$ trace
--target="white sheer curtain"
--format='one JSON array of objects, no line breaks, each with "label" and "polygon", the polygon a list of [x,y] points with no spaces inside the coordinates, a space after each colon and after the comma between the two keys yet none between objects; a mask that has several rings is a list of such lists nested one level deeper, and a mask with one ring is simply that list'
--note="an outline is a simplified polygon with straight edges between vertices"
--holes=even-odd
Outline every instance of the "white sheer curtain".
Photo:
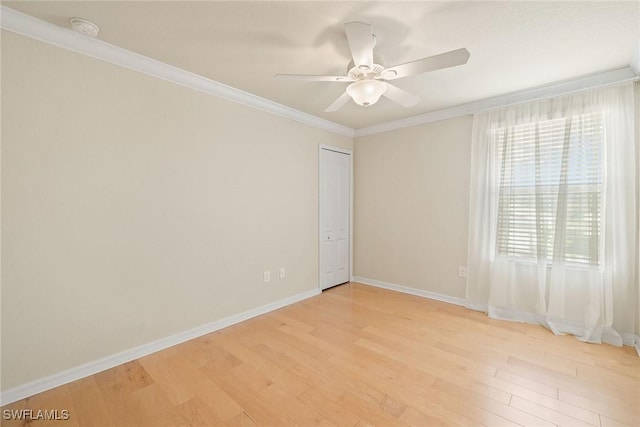
[{"label": "white sheer curtain", "polygon": [[566,96],[479,113],[474,116],[472,146],[467,301],[468,308],[485,311],[494,318],[543,324],[557,334],[570,333],[584,341],[620,345],[624,342],[633,345],[638,307],[636,265],[637,218],[636,214],[635,119],[633,83],[591,90]]}]

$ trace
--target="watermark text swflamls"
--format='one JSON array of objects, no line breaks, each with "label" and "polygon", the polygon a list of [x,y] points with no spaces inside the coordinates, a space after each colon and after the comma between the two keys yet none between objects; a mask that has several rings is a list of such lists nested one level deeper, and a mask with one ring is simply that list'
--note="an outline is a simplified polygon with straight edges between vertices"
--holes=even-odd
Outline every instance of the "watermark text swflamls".
[{"label": "watermark text swflamls", "polygon": [[18,409],[14,410],[8,409],[4,409],[2,415],[4,420],[24,420],[28,421],[35,420],[67,420],[70,418],[70,414],[69,410],[65,409],[60,410],[56,409],[49,410],[43,409],[36,410],[30,409]]}]

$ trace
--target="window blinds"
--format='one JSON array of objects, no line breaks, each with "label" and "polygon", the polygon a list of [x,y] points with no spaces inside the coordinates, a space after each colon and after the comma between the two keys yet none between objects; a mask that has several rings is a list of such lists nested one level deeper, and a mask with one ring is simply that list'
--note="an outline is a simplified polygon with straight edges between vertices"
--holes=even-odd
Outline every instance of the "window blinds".
[{"label": "window blinds", "polygon": [[603,181],[603,127],[601,114],[594,113],[524,124],[492,130],[491,139],[496,157],[497,177],[499,181],[497,253],[511,257],[550,260],[555,259],[569,262],[600,264],[601,213]]}]

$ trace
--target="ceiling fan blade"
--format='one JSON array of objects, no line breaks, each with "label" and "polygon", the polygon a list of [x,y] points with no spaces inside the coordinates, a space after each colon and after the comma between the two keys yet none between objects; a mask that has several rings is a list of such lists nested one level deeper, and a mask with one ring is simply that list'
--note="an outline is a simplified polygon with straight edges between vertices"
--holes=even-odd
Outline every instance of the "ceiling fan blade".
[{"label": "ceiling fan blade", "polygon": [[404,107],[410,107],[416,104],[420,101],[420,98],[393,85],[387,83],[387,88],[383,95],[388,98]]},{"label": "ceiling fan blade", "polygon": [[345,76],[339,76],[317,75],[310,75],[288,74],[276,74],[273,78],[282,79],[294,80],[307,81],[316,81],[339,82],[350,82],[355,80],[351,77]]},{"label": "ceiling fan blade", "polygon": [[331,105],[324,110],[326,112],[333,112],[338,110],[344,106],[351,98],[345,91],[341,96],[334,101]]},{"label": "ceiling fan blade", "polygon": [[465,47],[455,50],[432,56],[387,68],[383,71],[382,76],[384,80],[391,80],[421,73],[465,64],[468,60],[470,55]]},{"label": "ceiling fan blade", "polygon": [[366,66],[370,71],[373,67],[373,36],[370,24],[359,22],[350,22],[344,24],[349,47],[356,67]]}]

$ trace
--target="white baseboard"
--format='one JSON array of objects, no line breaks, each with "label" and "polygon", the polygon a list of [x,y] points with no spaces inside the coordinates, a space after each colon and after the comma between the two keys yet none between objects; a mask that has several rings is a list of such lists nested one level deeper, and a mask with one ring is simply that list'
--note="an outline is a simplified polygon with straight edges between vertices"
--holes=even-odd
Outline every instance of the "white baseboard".
[{"label": "white baseboard", "polygon": [[[466,299],[435,293],[414,288],[357,276],[353,276],[350,281],[386,289],[427,298],[457,305],[464,306],[473,310],[487,312],[487,305],[483,304],[479,305],[467,304]],[[640,357],[640,336],[625,332],[619,332],[622,338],[623,345],[634,346]],[[518,313],[523,317],[527,313]],[[539,324],[541,322],[533,321],[531,323]]]},{"label": "white baseboard", "polygon": [[72,368],[16,387],[5,391],[0,394],[0,406],[2,406],[97,373],[116,366],[142,357],[184,342],[207,334],[303,300],[320,294],[320,289],[314,289],[286,298],[231,316],[149,343]]},{"label": "white baseboard", "polygon": [[[618,332],[620,335],[622,339],[623,343],[623,345],[631,346],[635,346],[635,347],[637,351],[640,344],[638,341],[638,336],[631,333],[625,332]],[[639,354],[640,356],[640,352],[639,350]]]},{"label": "white baseboard", "polygon": [[386,289],[422,297],[458,305],[465,306],[466,299],[441,294],[396,284],[379,281],[377,280],[354,276],[351,280],[355,282]]}]

